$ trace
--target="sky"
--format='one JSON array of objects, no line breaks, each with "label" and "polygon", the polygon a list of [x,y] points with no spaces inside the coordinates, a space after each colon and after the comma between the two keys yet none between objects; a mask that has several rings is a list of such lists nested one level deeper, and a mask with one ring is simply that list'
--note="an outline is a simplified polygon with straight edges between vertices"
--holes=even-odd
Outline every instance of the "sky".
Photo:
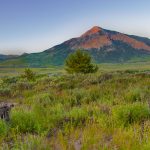
[{"label": "sky", "polygon": [[25,52],[27,53],[40,52],[63,42],[71,38],[79,36],[89,29],[94,26],[99,26],[103,28],[117,31],[128,34],[132,34],[146,37],[150,38],[150,0],[0,0],[0,54],[21,54]]}]

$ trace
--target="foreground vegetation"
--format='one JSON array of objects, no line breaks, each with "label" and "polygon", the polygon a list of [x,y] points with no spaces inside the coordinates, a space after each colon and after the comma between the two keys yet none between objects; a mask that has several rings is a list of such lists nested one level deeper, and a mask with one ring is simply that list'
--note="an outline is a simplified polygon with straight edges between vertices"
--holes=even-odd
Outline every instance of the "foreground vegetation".
[{"label": "foreground vegetation", "polygon": [[36,76],[34,80],[29,80],[22,75],[21,71],[13,76],[9,75],[9,69],[1,75],[0,84],[0,100],[2,101],[16,103],[15,107],[12,110],[10,116],[11,120],[8,122],[0,121],[0,141],[1,149],[31,149],[35,150],[36,149],[77,150],[84,149],[82,150],[101,149],[108,150],[112,149],[123,150],[150,150],[150,110],[149,106],[150,94],[150,75],[148,66],[139,65],[140,69],[136,67],[126,65],[116,68],[117,65],[106,65],[108,64],[99,66],[100,70],[98,73],[85,75],[80,74],[76,75],[66,75],[62,68],[59,73],[58,70],[51,72],[51,70],[45,69],[32,69],[36,72]]}]

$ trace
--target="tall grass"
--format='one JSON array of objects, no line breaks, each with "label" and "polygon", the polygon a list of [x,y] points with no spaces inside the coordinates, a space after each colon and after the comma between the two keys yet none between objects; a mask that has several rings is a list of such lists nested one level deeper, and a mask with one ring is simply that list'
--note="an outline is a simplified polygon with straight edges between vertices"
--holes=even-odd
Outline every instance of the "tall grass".
[{"label": "tall grass", "polygon": [[[141,150],[145,149],[149,149],[150,142],[150,110],[149,106],[150,90],[150,75],[146,73],[129,70],[125,71],[110,71],[100,72],[95,74],[85,75],[70,75],[62,74],[58,76],[49,75],[37,75],[35,81],[27,81],[19,77],[9,79],[9,76],[5,82],[2,78],[0,81],[0,99],[18,103],[12,110],[10,116],[10,122],[0,121],[0,142],[2,149],[62,149],[66,150],[79,149],[124,149],[122,150],[131,149],[137,149]],[[141,123],[144,122],[144,132],[141,128]],[[141,130],[143,133],[143,137],[141,140]]]}]

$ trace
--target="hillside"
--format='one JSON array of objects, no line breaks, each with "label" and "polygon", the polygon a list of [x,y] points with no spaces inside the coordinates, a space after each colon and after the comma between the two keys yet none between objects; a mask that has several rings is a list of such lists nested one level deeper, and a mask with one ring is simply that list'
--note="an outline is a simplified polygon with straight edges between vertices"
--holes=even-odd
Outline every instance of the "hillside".
[{"label": "hillside", "polygon": [[11,67],[22,67],[26,66],[35,67],[46,67],[50,65],[63,65],[65,60],[68,55],[69,54],[73,52],[77,49],[82,49],[86,51],[92,55],[93,59],[96,63],[115,63],[137,61],[145,61],[150,60],[150,39],[142,37],[120,33],[119,32],[107,30],[96,26],[86,32],[79,37],[71,39],[62,43],[62,44],[55,46],[40,53],[36,53],[23,55],[15,59],[9,60],[6,61],[0,64],[1,68],[2,66]]},{"label": "hillside", "polygon": [[5,61],[11,59],[17,58],[19,56],[15,55],[6,55],[0,54],[0,62]]}]

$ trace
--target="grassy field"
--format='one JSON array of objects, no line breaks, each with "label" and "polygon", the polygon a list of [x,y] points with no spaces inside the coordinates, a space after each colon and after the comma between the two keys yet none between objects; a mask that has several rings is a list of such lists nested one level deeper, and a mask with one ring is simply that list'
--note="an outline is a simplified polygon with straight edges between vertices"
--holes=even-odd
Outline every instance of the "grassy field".
[{"label": "grassy field", "polygon": [[[129,70],[133,71],[146,72],[150,71],[150,62],[145,62],[141,63],[142,62],[138,63],[129,63],[117,64],[119,63],[113,64],[102,64],[98,65],[99,67],[99,72],[103,72],[118,71],[124,70],[128,71]],[[43,74],[56,73],[65,73],[64,68],[63,66],[58,67],[52,66],[53,67],[45,68],[32,68],[33,71],[39,74]],[[24,72],[24,68],[0,68],[0,77],[9,76],[18,76]]]},{"label": "grassy field", "polygon": [[51,150],[114,150],[150,150],[150,109],[149,105],[150,99],[150,63],[125,64],[100,64],[98,73],[85,75],[80,74],[76,75],[68,75],[63,68],[31,68],[36,74],[35,80],[30,81],[20,75],[23,74],[24,69],[18,69],[0,68],[0,101],[16,103],[10,114],[10,122],[5,122],[0,119],[0,148],[5,150],[9,149],[20,150]]},{"label": "grassy field", "polygon": [[[4,77],[7,76],[11,77],[14,76],[18,76],[24,72],[24,68],[0,68],[0,77]],[[33,71],[38,74],[44,74],[55,73],[59,73],[64,72],[63,67],[50,67],[48,68],[32,68]]]}]

